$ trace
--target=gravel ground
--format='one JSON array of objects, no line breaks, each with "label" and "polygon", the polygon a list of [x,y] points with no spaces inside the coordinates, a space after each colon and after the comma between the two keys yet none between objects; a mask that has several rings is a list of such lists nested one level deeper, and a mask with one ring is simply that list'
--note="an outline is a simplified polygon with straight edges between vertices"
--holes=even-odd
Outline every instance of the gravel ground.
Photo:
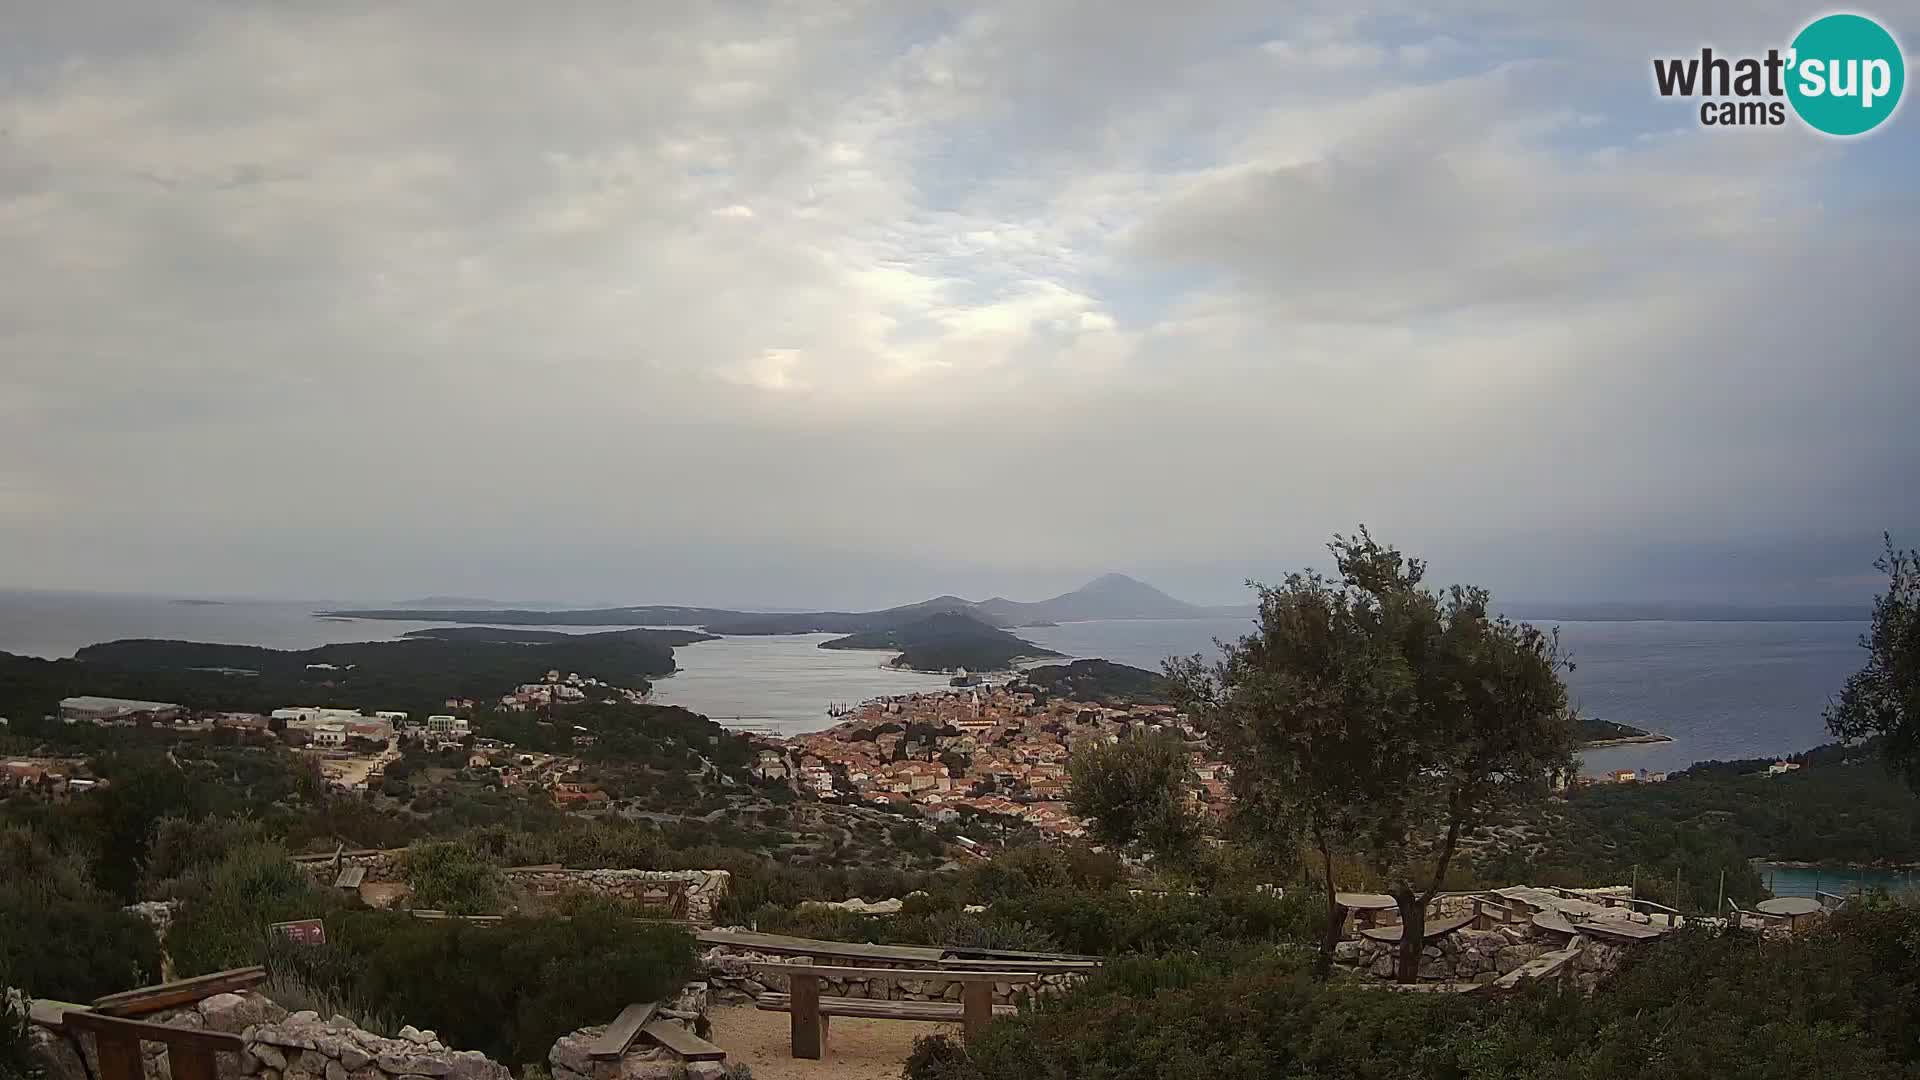
[{"label": "gravel ground", "polygon": [[821,1061],[797,1060],[790,1057],[790,1017],[785,1013],[763,1011],[749,1005],[713,1008],[708,1015],[714,1027],[710,1040],[728,1051],[728,1063],[747,1063],[757,1080],[898,1080],[915,1038],[937,1033],[959,1035],[959,1026],[923,1022],[836,1017],[830,1020],[829,1038]]}]

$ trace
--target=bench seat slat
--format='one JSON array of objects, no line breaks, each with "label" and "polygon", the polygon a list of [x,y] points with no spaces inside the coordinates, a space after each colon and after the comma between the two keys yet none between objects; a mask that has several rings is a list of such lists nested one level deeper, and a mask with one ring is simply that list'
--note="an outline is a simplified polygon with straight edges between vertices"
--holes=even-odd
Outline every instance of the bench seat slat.
[{"label": "bench seat slat", "polygon": [[726,1050],[701,1038],[672,1020],[662,1019],[651,1022],[642,1029],[642,1033],[648,1038],[672,1051],[686,1061],[718,1061],[726,1059]]}]

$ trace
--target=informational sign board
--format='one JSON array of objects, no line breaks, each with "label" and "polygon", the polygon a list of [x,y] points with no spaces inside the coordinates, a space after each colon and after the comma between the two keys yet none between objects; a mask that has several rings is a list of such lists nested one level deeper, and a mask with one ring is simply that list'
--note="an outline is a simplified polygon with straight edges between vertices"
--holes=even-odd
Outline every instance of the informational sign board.
[{"label": "informational sign board", "polygon": [[279,934],[296,943],[311,945],[326,945],[326,936],[323,922],[319,919],[305,919],[271,924],[269,928],[271,932]]}]

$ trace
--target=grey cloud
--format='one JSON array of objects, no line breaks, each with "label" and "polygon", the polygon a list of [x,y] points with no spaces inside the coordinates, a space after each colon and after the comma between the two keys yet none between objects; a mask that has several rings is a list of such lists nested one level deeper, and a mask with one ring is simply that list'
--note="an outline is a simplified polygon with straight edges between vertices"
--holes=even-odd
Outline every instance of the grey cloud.
[{"label": "grey cloud", "polygon": [[[1476,576],[1539,597],[1665,588],[1814,590],[1880,528],[1920,528],[1920,511],[1900,482],[1920,457],[1900,404],[1916,394],[1908,251],[1920,219],[1879,162],[1790,132],[1710,140],[1674,117],[1646,120],[1635,47],[1720,31],[1720,16],[1688,4],[1633,9],[1630,34],[1598,40],[1583,7],[1297,7],[1220,3],[974,5],[943,19],[887,4],[186,6],[124,22],[103,2],[35,20],[0,53],[0,526],[0,584],[370,597],[452,593],[728,603],[879,604],[939,591],[1046,593],[1112,567],[1160,574],[1198,600],[1232,600],[1243,577],[1315,559],[1327,534],[1363,520]],[[1714,545],[1753,553],[1745,577],[1703,570]]]}]

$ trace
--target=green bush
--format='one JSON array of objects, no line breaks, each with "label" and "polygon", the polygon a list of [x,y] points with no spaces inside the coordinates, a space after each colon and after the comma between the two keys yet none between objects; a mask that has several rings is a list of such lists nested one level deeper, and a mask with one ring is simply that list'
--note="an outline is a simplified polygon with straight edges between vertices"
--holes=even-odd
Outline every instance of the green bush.
[{"label": "green bush", "polygon": [[158,981],[160,947],[151,926],[143,919],[107,905],[13,887],[0,888],[0,970],[7,970],[14,983],[37,996],[79,1002]]},{"label": "green bush", "polygon": [[159,944],[149,923],[122,911],[118,899],[93,886],[84,857],[58,850],[37,830],[14,826],[0,829],[0,969],[15,985],[37,996],[77,1002],[156,981],[159,970]]},{"label": "green bush", "polygon": [[1312,942],[1325,919],[1321,906],[1302,890],[1282,898],[1251,892],[1198,895],[1139,893],[1116,887],[1102,892],[1054,891],[1003,900],[992,904],[989,912],[998,920],[1029,925],[1053,938],[1065,951],[1094,954],[1163,951],[1204,947],[1209,941]]},{"label": "green bush", "polygon": [[231,852],[207,873],[204,894],[188,900],[168,932],[168,948],[180,976],[191,976],[262,962],[271,945],[270,923],[322,916],[342,902],[330,892],[321,889],[291,862],[285,849],[270,843],[249,843]]},{"label": "green bush", "polygon": [[427,921],[392,912],[340,912],[328,920],[329,945],[285,951],[275,961],[317,991],[348,998],[360,1009],[437,1030],[450,1045],[482,1050],[501,1061],[515,1063],[542,1061],[555,1038],[581,1026],[609,1022],[627,1003],[668,999],[691,975],[693,955],[692,937],[676,927],[638,924],[601,912],[587,912],[570,919],[510,917],[497,925],[479,926],[459,921]]},{"label": "green bush", "polygon": [[501,911],[507,884],[500,868],[466,843],[444,842],[416,845],[406,855],[406,873],[415,907],[437,909],[463,914],[489,914]]},{"label": "green bush", "polygon": [[971,1042],[923,1039],[907,1067],[906,1080],[1041,1080],[1075,1077],[1133,1080],[1170,1076],[1473,1080],[1768,1080],[1788,1076],[1813,1080],[1910,1080],[1920,1059],[1920,909],[1887,908],[1842,914],[1823,930],[1794,939],[1766,941],[1740,933],[1681,932],[1636,953],[1590,996],[1549,985],[1494,999],[1432,994],[1399,994],[1342,981],[1319,983],[1308,975],[1306,952],[1252,957],[1219,941],[1205,951],[1119,957],[1072,992],[991,1025]]},{"label": "green bush", "polygon": [[229,853],[244,846],[267,842],[267,831],[259,822],[237,817],[215,817],[196,821],[178,817],[168,817],[155,824],[146,860],[141,869],[140,892],[147,899],[189,898],[203,895],[210,886],[210,873]]}]

